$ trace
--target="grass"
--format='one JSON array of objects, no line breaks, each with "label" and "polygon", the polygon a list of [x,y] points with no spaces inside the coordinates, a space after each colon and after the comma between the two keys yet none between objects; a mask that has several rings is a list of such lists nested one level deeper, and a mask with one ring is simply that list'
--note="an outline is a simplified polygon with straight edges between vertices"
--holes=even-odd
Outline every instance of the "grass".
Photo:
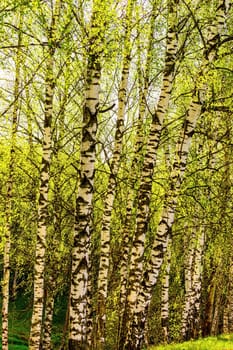
[{"label": "grass", "polygon": [[14,337],[9,337],[9,350],[27,350],[28,348],[28,346],[27,341],[16,336],[12,336]]},{"label": "grass", "polygon": [[215,337],[210,337],[197,340],[193,340],[186,342],[178,344],[171,344],[162,346],[153,346],[148,350],[226,350],[233,350],[233,334],[229,335],[223,335]]},{"label": "grass", "polygon": [[[23,296],[14,301],[11,301],[10,305],[9,320],[9,350],[28,350],[28,341],[30,322],[31,311],[30,302],[30,298]],[[1,343],[0,345],[0,349],[2,349]],[[0,342],[1,340],[1,333],[0,334]],[[0,331],[1,332],[1,326]]]},{"label": "grass", "polygon": [[[30,327],[31,316],[32,302],[31,296],[27,295],[20,294],[16,300],[10,302],[9,319],[9,350],[28,350],[28,343]],[[63,300],[58,299],[59,307],[56,308],[54,316],[54,323],[52,339],[53,344],[53,348],[56,349],[60,345],[63,322],[65,318],[66,306]],[[0,326],[0,350],[2,349],[1,342],[1,323]],[[0,300],[0,308],[1,306],[1,298]]]}]

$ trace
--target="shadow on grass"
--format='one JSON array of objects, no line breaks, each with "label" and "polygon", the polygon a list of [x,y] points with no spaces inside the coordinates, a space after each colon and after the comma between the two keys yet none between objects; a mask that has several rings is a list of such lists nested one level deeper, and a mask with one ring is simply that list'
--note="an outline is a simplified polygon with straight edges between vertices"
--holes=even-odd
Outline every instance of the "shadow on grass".
[{"label": "shadow on grass", "polygon": [[229,335],[219,335],[217,336],[217,340],[225,342],[231,342],[233,346],[233,335],[231,334]]}]

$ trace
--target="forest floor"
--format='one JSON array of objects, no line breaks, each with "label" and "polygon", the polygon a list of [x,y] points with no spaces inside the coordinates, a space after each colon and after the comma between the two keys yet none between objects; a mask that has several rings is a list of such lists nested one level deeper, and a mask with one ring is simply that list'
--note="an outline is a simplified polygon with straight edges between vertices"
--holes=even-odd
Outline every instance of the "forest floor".
[{"label": "forest floor", "polygon": [[210,337],[197,340],[193,340],[185,342],[178,344],[173,344],[156,346],[152,346],[149,350],[225,350],[225,349],[229,350],[233,350],[233,334],[229,334],[231,335],[221,335],[214,337]]}]

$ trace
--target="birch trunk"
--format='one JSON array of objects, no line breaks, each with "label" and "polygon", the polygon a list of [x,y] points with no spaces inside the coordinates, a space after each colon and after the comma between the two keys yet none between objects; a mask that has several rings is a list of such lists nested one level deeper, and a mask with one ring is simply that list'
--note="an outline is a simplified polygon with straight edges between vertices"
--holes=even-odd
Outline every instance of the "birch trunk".
[{"label": "birch trunk", "polygon": [[86,92],[86,98],[83,115],[83,122],[84,124],[82,134],[80,184],[76,204],[76,208],[75,231],[72,258],[72,274],[70,316],[69,350],[72,350],[88,348],[87,339],[87,325],[86,321],[88,310],[87,300],[88,290],[88,283],[90,268],[90,239],[92,220],[92,209],[93,187],[94,174],[95,154],[95,149],[97,125],[97,119],[99,95],[100,67],[99,63],[90,60],[88,70],[88,86]]},{"label": "birch trunk", "polygon": [[193,231],[192,237],[190,241],[190,246],[188,256],[188,262],[187,267],[185,270],[185,303],[182,320],[182,335],[185,340],[192,338],[197,338],[200,332],[200,304],[202,281],[202,273],[203,265],[202,267],[203,254],[205,239],[204,230],[202,226],[199,230],[197,237]]},{"label": "birch trunk", "polygon": [[135,329],[133,325],[133,316],[139,291],[143,268],[143,259],[145,239],[148,223],[149,207],[152,187],[153,171],[155,165],[157,152],[164,118],[167,112],[174,75],[176,50],[177,50],[176,7],[176,3],[172,2],[169,7],[168,24],[167,45],[166,50],[165,65],[161,92],[157,108],[152,117],[152,122],[150,132],[148,139],[147,149],[144,161],[141,177],[142,180],[140,185],[138,197],[138,209],[136,221],[136,226],[131,255],[128,293],[123,320],[123,328],[127,334],[123,334],[121,342],[123,344],[124,349],[136,349],[134,340],[132,338],[135,334]]},{"label": "birch trunk", "polygon": [[41,350],[51,350],[52,348],[51,340],[52,330],[52,325],[54,309],[54,299],[55,283],[53,283],[50,279],[50,284],[47,290],[45,304],[44,320],[43,325],[43,334]]},{"label": "birch trunk", "polygon": [[[228,206],[230,202],[231,176],[231,170],[230,166],[232,157],[232,149],[230,145],[231,140],[232,136],[231,131],[231,114],[228,113],[226,116],[225,121],[227,139],[228,139],[227,143],[224,147],[224,173],[222,181],[222,185],[220,190],[222,195],[220,211],[220,217],[224,217],[228,209]],[[229,243],[225,246],[229,246],[230,250],[228,254],[229,258],[228,259],[229,270],[227,272],[227,276],[223,278],[227,278],[227,284],[226,299],[224,304],[223,317],[223,333],[228,333],[228,334],[233,332],[233,261],[232,248],[231,250],[232,244],[232,236],[230,231],[230,236],[227,238]],[[225,227],[225,222],[223,222],[221,226]]]},{"label": "birch trunk", "polygon": [[93,205],[92,201],[93,199],[94,172],[96,152],[97,113],[98,115],[101,70],[100,59],[99,53],[101,49],[98,36],[101,34],[101,25],[98,11],[98,1],[94,1],[91,23],[90,37],[86,78],[86,92],[83,110],[83,122],[80,151],[80,183],[76,203],[76,210],[74,240],[73,244],[71,282],[70,307],[69,350],[90,349],[92,325],[90,316],[91,312],[90,293],[91,286],[90,275],[90,243],[92,227]]},{"label": "birch trunk", "polygon": [[[54,308],[54,303],[59,289],[66,278],[65,276],[70,269],[70,260],[61,247],[64,242],[64,227],[63,223],[64,217],[64,206],[61,204],[63,200],[63,187],[64,165],[62,162],[62,150],[64,146],[64,142],[65,132],[64,127],[65,123],[66,107],[68,100],[68,95],[69,83],[66,78],[59,104],[59,110],[57,114],[59,117],[56,124],[53,129],[53,168],[51,172],[51,183],[52,187],[50,201],[52,205],[52,211],[53,223],[50,224],[50,231],[47,237],[47,245],[49,246],[49,250],[46,255],[45,278],[45,299],[44,314],[42,328],[42,350],[50,350],[52,347],[51,339]],[[65,338],[67,335],[66,331]]]},{"label": "birch trunk", "polygon": [[216,336],[218,333],[219,335],[219,330],[220,314],[220,310],[222,305],[221,290],[220,288],[216,288],[216,292],[215,296],[214,307],[213,317],[211,325],[211,335]]},{"label": "birch trunk", "polygon": [[169,238],[168,246],[166,254],[165,263],[165,269],[164,274],[162,280],[162,285],[161,306],[161,323],[163,331],[163,339],[164,343],[168,343],[169,341],[169,293],[170,277],[171,257],[171,239]]},{"label": "birch trunk", "polygon": [[212,279],[209,289],[205,306],[205,318],[203,326],[202,333],[203,336],[207,336],[211,335],[211,329],[214,311],[214,306],[216,291],[217,287],[216,286],[216,282],[215,273],[212,274]]},{"label": "birch trunk", "polygon": [[20,13],[18,18],[19,26],[20,30],[18,36],[18,47],[15,60],[15,73],[14,90],[13,92],[15,100],[13,107],[12,117],[11,134],[11,143],[9,165],[9,169],[7,185],[6,202],[6,221],[4,242],[3,265],[2,293],[2,350],[8,350],[8,322],[9,300],[10,269],[11,236],[12,226],[12,215],[14,176],[15,167],[16,133],[17,135],[18,117],[19,103],[18,98],[20,82],[20,77],[21,55],[20,47],[22,40],[21,26],[22,24],[22,14]]},{"label": "birch trunk", "polygon": [[118,96],[118,109],[116,126],[114,146],[111,165],[110,168],[110,175],[107,187],[108,188],[105,200],[102,221],[102,225],[100,241],[101,246],[100,249],[100,257],[98,279],[98,285],[97,316],[97,344],[96,348],[99,350],[104,349],[105,343],[106,311],[106,305],[108,290],[108,275],[110,263],[110,238],[111,219],[112,213],[116,190],[116,180],[119,172],[122,149],[122,145],[124,132],[124,120],[127,101],[128,83],[131,58],[131,38],[132,18],[133,4],[132,0],[128,0],[125,21],[125,34],[123,54],[123,63]]},{"label": "birch trunk", "polygon": [[[222,28],[225,22],[225,1],[220,0],[216,12],[216,21],[211,26],[209,31],[205,49],[203,53],[203,59],[199,74],[196,79],[196,90],[193,95],[181,133],[177,146],[177,157],[174,163],[172,172],[170,189],[167,194],[167,198],[158,227],[157,234],[153,244],[151,255],[143,276],[142,281],[140,285],[140,277],[142,269],[142,258],[145,235],[147,228],[147,223],[140,216],[137,225],[140,227],[139,236],[136,232],[136,246],[133,250],[132,255],[134,257],[132,263],[132,271],[136,270],[132,277],[133,283],[128,297],[128,301],[131,305],[133,312],[129,313],[131,319],[130,326],[127,326],[128,334],[124,349],[130,349],[139,350],[143,346],[145,333],[145,326],[152,295],[152,290],[156,283],[167,247],[168,239],[175,217],[175,213],[179,192],[183,179],[192,138],[198,118],[201,113],[203,100],[199,100],[199,93],[202,92],[202,97],[204,100],[207,89],[207,84],[206,82],[209,65],[213,63],[217,55],[219,32]],[[145,208],[149,208],[143,203],[149,203],[148,192],[147,193],[147,200],[140,203],[143,209],[143,218],[146,214]],[[169,98],[169,93],[165,95]],[[146,189],[146,181],[144,185]]]},{"label": "birch trunk", "polygon": [[193,281],[193,288],[192,309],[192,313],[191,318],[192,322],[191,331],[191,337],[195,339],[196,337],[197,339],[200,334],[200,321],[201,323],[200,316],[201,295],[202,287],[202,279],[203,263],[203,259],[205,240],[205,234],[204,229],[202,226],[200,229],[199,235],[197,238],[197,244],[195,258],[194,272]]},{"label": "birch trunk", "polygon": [[123,230],[121,263],[120,268],[120,291],[119,312],[118,335],[118,346],[119,348],[120,337],[124,338],[123,334],[124,332],[124,328],[122,324],[127,292],[129,261],[132,238],[133,227],[135,226],[133,208],[137,207],[137,197],[140,180],[140,176],[145,149],[145,144],[146,144],[144,127],[145,119],[147,112],[147,100],[151,63],[153,55],[152,51],[153,47],[155,25],[156,9],[156,5],[154,2],[150,23],[150,28],[148,36],[148,44],[146,54],[145,72],[143,75],[142,68],[143,66],[141,57],[140,36],[140,29],[138,29],[138,73],[139,95],[139,111],[137,123],[136,139],[134,147],[134,156],[131,165],[131,171],[129,175],[129,191],[127,200],[126,217]]},{"label": "birch trunk", "polygon": [[33,307],[29,343],[29,350],[39,350],[41,341],[42,324],[44,303],[44,277],[45,263],[46,241],[47,228],[48,206],[48,197],[49,185],[50,169],[52,149],[52,134],[51,130],[52,126],[53,110],[53,100],[55,84],[54,79],[54,57],[56,44],[55,43],[55,32],[60,10],[60,0],[55,1],[54,12],[51,21],[48,39],[49,44],[45,78],[45,91],[44,114],[43,141],[40,180],[38,211],[38,222],[36,248],[36,253],[34,267],[34,290]]},{"label": "birch trunk", "polygon": [[232,262],[229,271],[229,275],[228,290],[226,306],[224,310],[224,333],[228,333],[228,334],[233,332],[233,278],[232,280],[233,272],[233,264]]},{"label": "birch trunk", "polygon": [[[185,169],[185,165],[187,160],[188,150],[190,146],[191,136],[196,124],[197,117],[200,115],[201,105],[195,101],[192,101],[189,113],[189,120],[184,130],[184,141],[180,150],[180,160],[175,167],[179,164],[182,164],[182,167],[175,177],[173,173],[173,182],[176,178],[176,185],[171,187],[175,189],[175,193],[167,198],[166,203],[162,212],[161,219],[158,226],[157,233],[152,249],[151,256],[144,273],[143,280],[142,280],[140,293],[137,299],[137,304],[134,311],[133,326],[130,328],[135,330],[132,333],[130,343],[134,344],[134,350],[139,349],[142,347],[144,340],[144,329],[148,312],[148,310],[151,300],[152,294],[152,290],[156,283],[167,247],[168,239],[175,217],[175,210],[178,198],[178,191],[180,187],[183,173]],[[133,348],[130,344],[129,349]]]},{"label": "birch trunk", "polygon": [[182,333],[183,339],[189,338],[187,335],[188,323],[189,317],[189,313],[191,306],[192,286],[192,271],[194,255],[194,251],[193,242],[194,238],[192,232],[188,249],[188,253],[187,255],[184,270],[185,268],[185,300],[183,312],[182,317]]}]

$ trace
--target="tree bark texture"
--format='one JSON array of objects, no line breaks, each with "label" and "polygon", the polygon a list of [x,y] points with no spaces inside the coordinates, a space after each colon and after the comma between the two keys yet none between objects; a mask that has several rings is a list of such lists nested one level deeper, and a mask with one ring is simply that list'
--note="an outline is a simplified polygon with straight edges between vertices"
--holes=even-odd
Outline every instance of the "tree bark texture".
[{"label": "tree bark texture", "polygon": [[150,21],[150,29],[148,35],[148,42],[146,54],[145,73],[143,72],[141,55],[140,38],[140,27],[138,30],[138,73],[139,95],[139,110],[137,123],[136,138],[134,146],[134,154],[131,165],[131,170],[129,174],[129,190],[127,198],[126,216],[123,229],[122,247],[122,251],[120,267],[120,293],[119,312],[118,335],[118,343],[119,343],[122,331],[122,325],[126,299],[127,294],[128,272],[133,230],[135,225],[135,215],[132,210],[137,211],[137,197],[140,184],[140,177],[145,150],[146,140],[145,130],[144,129],[145,119],[148,113],[147,106],[147,101],[151,66],[153,54],[153,46],[155,26],[156,11],[157,9],[156,3],[154,3]]},{"label": "tree bark texture", "polygon": [[44,279],[45,263],[46,241],[48,218],[48,196],[49,188],[50,170],[52,150],[52,130],[53,108],[53,101],[55,85],[54,80],[54,57],[56,49],[56,28],[59,17],[61,1],[57,0],[54,6],[54,12],[52,16],[48,37],[49,47],[47,52],[47,56],[45,77],[45,90],[44,113],[43,140],[42,155],[40,175],[39,201],[38,204],[38,222],[36,246],[36,253],[34,267],[34,288],[33,307],[29,343],[29,350],[39,350],[41,344],[43,311],[44,309]]},{"label": "tree bark texture", "polygon": [[[10,263],[11,243],[12,227],[13,201],[13,196],[14,178],[16,158],[15,159],[16,145],[16,137],[18,124],[18,120],[19,102],[18,98],[20,84],[21,54],[20,46],[22,41],[22,34],[19,29],[18,38],[18,48],[16,53],[15,62],[14,98],[15,100],[13,107],[12,115],[11,134],[11,141],[9,165],[6,195],[6,206],[5,210],[6,216],[5,235],[4,240],[3,265],[2,293],[2,350],[8,350],[8,338],[9,324],[8,320],[9,304],[10,272],[11,268]],[[19,13],[19,18],[17,19],[19,28],[21,29],[22,22],[23,18],[22,13]]]},{"label": "tree bark texture", "polygon": [[163,331],[163,339],[164,343],[168,343],[169,341],[169,292],[170,278],[171,258],[171,238],[169,237],[168,247],[166,252],[164,273],[162,278],[162,282],[161,303],[161,323]]},{"label": "tree bark texture", "polygon": [[[216,22],[212,23],[209,30],[205,48],[203,52],[203,60],[200,69],[196,78],[196,87],[181,132],[177,145],[177,156],[174,162],[171,177],[170,189],[165,200],[165,204],[158,227],[156,236],[153,244],[150,259],[144,271],[142,282],[141,277],[143,266],[142,261],[144,249],[145,234],[147,230],[147,221],[143,219],[147,217],[148,209],[148,204],[150,200],[148,196],[149,190],[145,191],[149,186],[148,175],[144,177],[145,180],[142,185],[144,193],[143,200],[139,197],[140,208],[143,208],[143,215],[139,211],[137,226],[138,228],[135,237],[135,245],[132,251],[132,259],[131,263],[132,273],[130,277],[130,284],[131,288],[128,296],[129,310],[130,322],[126,321],[126,327],[128,332],[127,339],[125,343],[125,349],[139,349],[143,346],[145,326],[153,289],[156,284],[167,247],[168,239],[175,217],[175,213],[179,192],[183,179],[187,163],[187,160],[192,138],[198,118],[201,114],[203,100],[200,100],[200,90],[202,94],[204,100],[208,88],[207,81],[208,69],[217,57],[218,39],[225,22],[225,1],[220,1],[216,10]],[[159,114],[164,115],[164,101],[169,100],[170,92],[170,88],[163,97],[163,88],[162,90],[162,106],[158,110],[158,115],[157,120],[160,120]],[[175,52],[176,44],[172,43],[172,56]],[[176,37],[176,30],[171,31],[172,38]],[[171,64],[172,60],[170,58],[168,72],[171,72]],[[165,87],[170,86],[171,82],[167,85],[167,79],[165,79]],[[177,2],[174,7],[177,11]],[[172,16],[174,22],[174,13]],[[150,170],[152,171],[154,163]]]},{"label": "tree bark texture", "polygon": [[98,1],[94,1],[92,14],[91,25],[89,36],[89,47],[86,77],[86,86],[85,99],[83,109],[83,121],[80,151],[80,183],[76,203],[76,210],[74,240],[73,244],[71,282],[70,305],[70,320],[69,343],[69,350],[73,350],[90,349],[91,335],[92,329],[90,291],[91,289],[90,270],[90,244],[92,227],[94,183],[94,174],[96,151],[97,113],[98,115],[101,70],[100,59],[100,48],[98,42],[101,29],[98,6]]},{"label": "tree bark texture", "polygon": [[96,349],[100,350],[104,349],[105,343],[106,306],[108,290],[108,277],[110,262],[110,238],[111,220],[116,190],[116,185],[118,173],[120,166],[124,129],[124,121],[127,101],[128,85],[129,74],[131,58],[131,38],[132,18],[133,4],[132,0],[128,0],[125,21],[125,39],[123,53],[123,58],[121,78],[118,95],[118,109],[114,142],[114,146],[111,164],[110,167],[110,175],[108,181],[107,192],[104,204],[104,208],[102,220],[102,224],[100,240],[100,257],[98,277],[97,318],[97,343]]},{"label": "tree bark texture", "polygon": [[52,334],[52,326],[54,310],[54,300],[55,296],[54,295],[55,289],[51,289],[56,286],[52,282],[47,291],[45,301],[45,307],[43,327],[42,342],[41,350],[51,350],[52,348],[51,338]]},{"label": "tree bark texture", "polygon": [[198,232],[193,232],[189,244],[189,248],[187,260],[188,260],[185,269],[185,301],[182,320],[182,335],[185,340],[192,338],[197,338],[200,333],[200,304],[202,283],[203,257],[203,253],[205,241],[204,232],[204,228],[200,227]]},{"label": "tree bark texture", "polygon": [[149,209],[150,200],[152,188],[153,171],[155,166],[157,151],[159,144],[164,117],[167,112],[169,101],[174,75],[176,52],[177,48],[176,7],[175,2],[171,2],[171,6],[169,6],[168,30],[165,63],[162,86],[160,96],[157,107],[152,117],[151,127],[148,139],[147,149],[142,170],[141,177],[142,180],[140,185],[138,197],[138,209],[136,221],[136,227],[131,254],[128,293],[124,315],[121,340],[124,349],[135,349],[136,344],[132,338],[136,336],[135,333],[136,330],[133,324],[133,317],[137,301],[137,298],[140,288],[141,279],[143,270],[143,259],[146,233],[148,225]]}]

